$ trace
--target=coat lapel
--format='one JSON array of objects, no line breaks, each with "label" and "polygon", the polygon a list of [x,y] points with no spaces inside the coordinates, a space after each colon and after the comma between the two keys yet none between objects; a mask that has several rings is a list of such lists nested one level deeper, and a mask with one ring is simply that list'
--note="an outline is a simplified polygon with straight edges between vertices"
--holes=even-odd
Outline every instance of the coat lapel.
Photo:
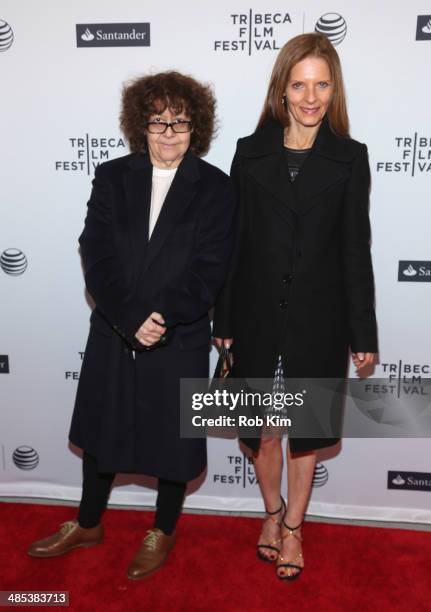
[{"label": "coat lapel", "polygon": [[333,134],[326,119],[322,123],[312,148],[292,186],[297,198],[301,203],[299,214],[305,214],[313,207],[321,202],[318,196],[348,177],[350,156],[343,146],[343,140]]},{"label": "coat lapel", "polygon": [[138,263],[144,261],[146,257],[148,245],[148,238],[149,218],[151,202],[152,166],[148,155],[137,154],[131,157],[129,164],[130,169],[124,176],[124,186],[125,188],[129,230],[134,257],[134,261]]},{"label": "coat lapel", "polygon": [[166,197],[151,236],[148,246],[145,264],[145,270],[150,265],[161,249],[167,237],[174,228],[178,219],[188,206],[197,192],[198,188],[197,183],[199,179],[198,160],[193,154],[187,153],[179,166]]},{"label": "coat lapel", "polygon": [[293,184],[291,183],[284,153],[284,139],[283,126],[275,121],[269,121],[249,138],[243,140],[238,153],[250,158],[250,172],[263,188],[273,195],[276,200],[275,206],[278,212],[288,221],[293,219],[286,208],[300,215],[305,214],[312,208],[321,201],[317,196],[348,176],[349,148],[344,145],[345,140],[336,136],[330,129],[326,117],[320,127],[311,151]]},{"label": "coat lapel", "polygon": [[295,221],[291,212],[297,212],[297,202],[289,178],[287,165],[284,157],[283,144],[284,138],[283,127],[277,121],[270,121],[259,129],[250,137],[242,140],[238,150],[240,154],[250,158],[249,172],[253,177],[263,188],[274,196],[275,211],[288,223],[294,227]]},{"label": "coat lapel", "polygon": [[250,173],[259,184],[274,197],[274,207],[276,212],[287,222],[291,225],[295,225],[292,218],[292,212],[298,212],[298,205],[296,195],[292,189],[292,185],[289,179],[287,164],[282,151],[281,152],[265,156],[254,161],[250,166]]},{"label": "coat lapel", "polygon": [[130,235],[136,262],[139,269],[145,270],[155,258],[162,247],[166,238],[174,227],[177,220],[187,207],[198,190],[197,183],[199,179],[198,159],[192,154],[188,152],[179,166],[165,200],[154,228],[150,240],[148,240],[149,222],[151,203],[152,179],[152,165],[148,154],[139,154],[131,156],[129,163],[130,169],[124,176]]}]

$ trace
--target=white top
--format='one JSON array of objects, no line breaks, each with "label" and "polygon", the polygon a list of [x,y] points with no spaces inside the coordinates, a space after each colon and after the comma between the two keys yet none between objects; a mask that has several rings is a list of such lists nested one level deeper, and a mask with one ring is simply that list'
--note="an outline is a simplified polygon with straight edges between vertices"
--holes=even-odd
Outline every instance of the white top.
[{"label": "white top", "polygon": [[151,204],[149,222],[149,238],[150,238],[159,215],[167,194],[177,170],[177,168],[171,169],[163,169],[153,166],[152,181],[152,185]]}]

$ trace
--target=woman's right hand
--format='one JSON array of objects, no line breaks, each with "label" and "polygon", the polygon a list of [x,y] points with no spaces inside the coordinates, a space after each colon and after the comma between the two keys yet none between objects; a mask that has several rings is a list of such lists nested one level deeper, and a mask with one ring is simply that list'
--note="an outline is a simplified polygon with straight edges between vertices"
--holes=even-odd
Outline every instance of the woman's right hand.
[{"label": "woman's right hand", "polygon": [[223,343],[228,350],[230,348],[233,342],[233,338],[222,338],[216,337],[214,338],[216,346],[220,349]]},{"label": "woman's right hand", "polygon": [[165,322],[161,314],[154,311],[144,322],[136,333],[135,336],[142,345],[148,347],[153,345],[160,341],[161,337],[166,333],[166,327],[163,326]]}]

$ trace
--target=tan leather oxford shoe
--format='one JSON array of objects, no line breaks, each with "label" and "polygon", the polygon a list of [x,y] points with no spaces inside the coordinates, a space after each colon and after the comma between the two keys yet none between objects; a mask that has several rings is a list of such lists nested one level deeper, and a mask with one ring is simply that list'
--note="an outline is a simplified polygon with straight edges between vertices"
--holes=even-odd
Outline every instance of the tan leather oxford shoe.
[{"label": "tan leather oxford shoe", "polygon": [[136,580],[146,577],[155,572],[162,566],[166,559],[175,542],[175,532],[171,535],[167,535],[158,528],[154,528],[147,531],[147,534],[142,543],[136,555],[129,566],[127,573],[128,578]]},{"label": "tan leather oxford shoe", "polygon": [[88,547],[100,543],[103,538],[103,527],[101,524],[93,528],[81,528],[76,519],[62,523],[58,532],[44,539],[33,542],[28,549],[28,555],[35,557],[54,557],[62,555],[77,547]]}]

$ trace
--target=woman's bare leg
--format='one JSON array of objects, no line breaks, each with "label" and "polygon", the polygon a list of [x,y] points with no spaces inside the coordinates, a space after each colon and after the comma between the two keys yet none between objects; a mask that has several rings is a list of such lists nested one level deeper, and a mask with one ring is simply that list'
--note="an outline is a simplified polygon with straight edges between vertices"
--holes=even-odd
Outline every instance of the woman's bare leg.
[{"label": "woman's bare leg", "polygon": [[[281,441],[278,435],[271,435],[262,437],[258,455],[254,460],[255,469],[266,510],[269,512],[274,512],[280,508],[281,504],[280,490],[283,465],[283,457]],[[267,544],[280,538],[280,528],[275,521],[267,519],[264,523],[258,544]],[[277,556],[277,553],[268,549],[259,549],[268,559],[275,560]],[[278,514],[274,514],[272,518],[281,523],[283,511]]]},{"label": "woman's bare leg", "polygon": [[[287,449],[288,485],[288,498],[287,511],[284,522],[291,527],[295,527],[301,524],[308,504],[316,461],[316,452],[311,452],[292,455],[288,443]],[[290,536],[284,538],[282,542],[281,555],[284,560],[282,563],[289,562],[302,566],[303,562],[302,558],[297,556],[302,552],[301,542],[295,537]],[[278,570],[279,575],[293,575],[299,571],[291,567]],[[282,536],[288,535],[288,530],[282,525]],[[297,529],[294,533],[301,537],[301,529]]]}]

